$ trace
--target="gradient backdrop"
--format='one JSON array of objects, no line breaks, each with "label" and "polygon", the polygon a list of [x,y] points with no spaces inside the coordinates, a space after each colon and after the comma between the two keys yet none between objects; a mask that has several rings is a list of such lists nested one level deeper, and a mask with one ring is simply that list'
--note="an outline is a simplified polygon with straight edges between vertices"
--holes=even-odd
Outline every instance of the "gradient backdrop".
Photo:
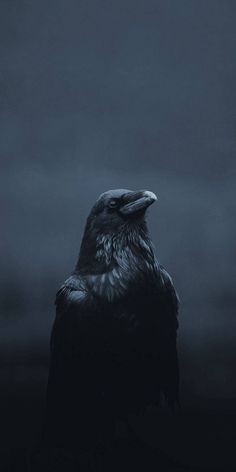
[{"label": "gradient backdrop", "polygon": [[160,199],[149,211],[149,226],[159,259],[172,274],[181,299],[179,342],[181,373],[182,410],[174,421],[167,412],[149,412],[137,421],[137,428],[143,436],[186,464],[233,470],[235,447],[233,436],[236,414],[235,344],[236,340],[235,302],[236,258],[235,186],[236,156],[236,2],[232,0],[46,0],[0,0],[0,72],[1,226],[2,252],[0,344],[1,358],[0,376],[1,462],[7,465],[11,448],[20,456],[22,451],[36,442],[41,423],[48,368],[49,336],[54,316],[54,298],[57,289],[75,265],[86,216],[98,195],[108,188],[152,189]]}]

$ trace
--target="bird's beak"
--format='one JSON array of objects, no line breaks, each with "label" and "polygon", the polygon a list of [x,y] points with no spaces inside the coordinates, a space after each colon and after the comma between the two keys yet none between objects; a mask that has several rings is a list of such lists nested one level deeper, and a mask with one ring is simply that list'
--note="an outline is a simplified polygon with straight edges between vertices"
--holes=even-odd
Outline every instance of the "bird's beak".
[{"label": "bird's beak", "polygon": [[140,191],[138,192],[130,192],[126,195],[124,199],[124,203],[122,207],[120,207],[120,211],[123,215],[128,216],[144,213],[147,208],[158,199],[157,198],[156,196],[153,192],[149,191]]}]

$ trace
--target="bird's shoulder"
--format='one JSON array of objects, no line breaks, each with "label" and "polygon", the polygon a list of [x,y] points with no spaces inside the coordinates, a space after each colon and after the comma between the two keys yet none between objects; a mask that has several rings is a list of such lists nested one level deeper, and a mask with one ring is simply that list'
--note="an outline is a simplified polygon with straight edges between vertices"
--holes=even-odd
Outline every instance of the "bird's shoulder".
[{"label": "bird's shoulder", "polygon": [[87,326],[90,310],[88,309],[89,305],[89,298],[88,291],[84,278],[76,274],[73,274],[66,279],[60,287],[56,294],[55,304],[56,306],[56,314],[53,325],[51,335],[51,351],[53,352],[57,351],[57,348],[68,350],[68,344],[72,345],[76,343],[76,338],[81,340],[83,328]]},{"label": "bird's shoulder", "polygon": [[75,304],[82,307],[86,303],[88,296],[88,289],[84,280],[83,277],[76,274],[73,274],[65,280],[57,292],[55,302],[57,309],[63,308],[64,309],[70,306]]},{"label": "bird's shoulder", "polygon": [[171,276],[163,265],[159,265],[159,268],[162,280],[166,289],[174,289],[175,291],[173,280]]},{"label": "bird's shoulder", "polygon": [[159,267],[161,279],[162,280],[163,288],[164,292],[171,303],[173,310],[177,316],[179,309],[180,301],[179,296],[175,288],[172,278],[164,266],[160,265]]}]

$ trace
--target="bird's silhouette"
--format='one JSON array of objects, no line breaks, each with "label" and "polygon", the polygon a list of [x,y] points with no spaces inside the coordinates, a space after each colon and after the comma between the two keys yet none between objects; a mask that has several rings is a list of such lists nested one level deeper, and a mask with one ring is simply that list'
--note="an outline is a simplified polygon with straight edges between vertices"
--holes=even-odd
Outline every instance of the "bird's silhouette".
[{"label": "bird's silhouette", "polygon": [[131,415],[137,414],[150,404],[158,404],[162,394],[172,409],[178,404],[178,390],[179,376],[176,343],[178,304],[178,298],[171,277],[156,258],[153,246],[148,233],[145,217],[146,210],[156,199],[154,193],[147,191],[133,191],[120,189],[105,192],[98,198],[89,215],[83,237],[79,256],[75,269],[70,277],[63,284],[56,295],[56,316],[52,331],[51,342],[51,359],[47,393],[47,400],[44,431],[45,444],[79,451],[86,456],[91,449],[108,443],[113,436],[115,424],[119,421],[128,422]]}]

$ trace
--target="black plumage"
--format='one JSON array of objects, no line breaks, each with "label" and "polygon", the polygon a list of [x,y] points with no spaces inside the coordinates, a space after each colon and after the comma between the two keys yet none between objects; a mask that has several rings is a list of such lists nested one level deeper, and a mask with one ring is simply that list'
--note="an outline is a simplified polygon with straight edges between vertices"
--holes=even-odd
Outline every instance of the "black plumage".
[{"label": "black plumage", "polygon": [[63,284],[56,296],[56,315],[51,338],[51,361],[48,385],[46,415],[44,433],[45,441],[51,444],[83,447],[108,433],[118,419],[127,420],[131,414],[139,412],[149,404],[158,404],[162,391],[170,406],[174,407],[178,402],[178,384],[179,378],[176,345],[178,298],[170,276],[156,259],[145,221],[146,208],[155,201],[156,197],[152,192],[121,190],[112,190],[101,195],[92,210],[88,218],[76,267],[73,273]]}]

